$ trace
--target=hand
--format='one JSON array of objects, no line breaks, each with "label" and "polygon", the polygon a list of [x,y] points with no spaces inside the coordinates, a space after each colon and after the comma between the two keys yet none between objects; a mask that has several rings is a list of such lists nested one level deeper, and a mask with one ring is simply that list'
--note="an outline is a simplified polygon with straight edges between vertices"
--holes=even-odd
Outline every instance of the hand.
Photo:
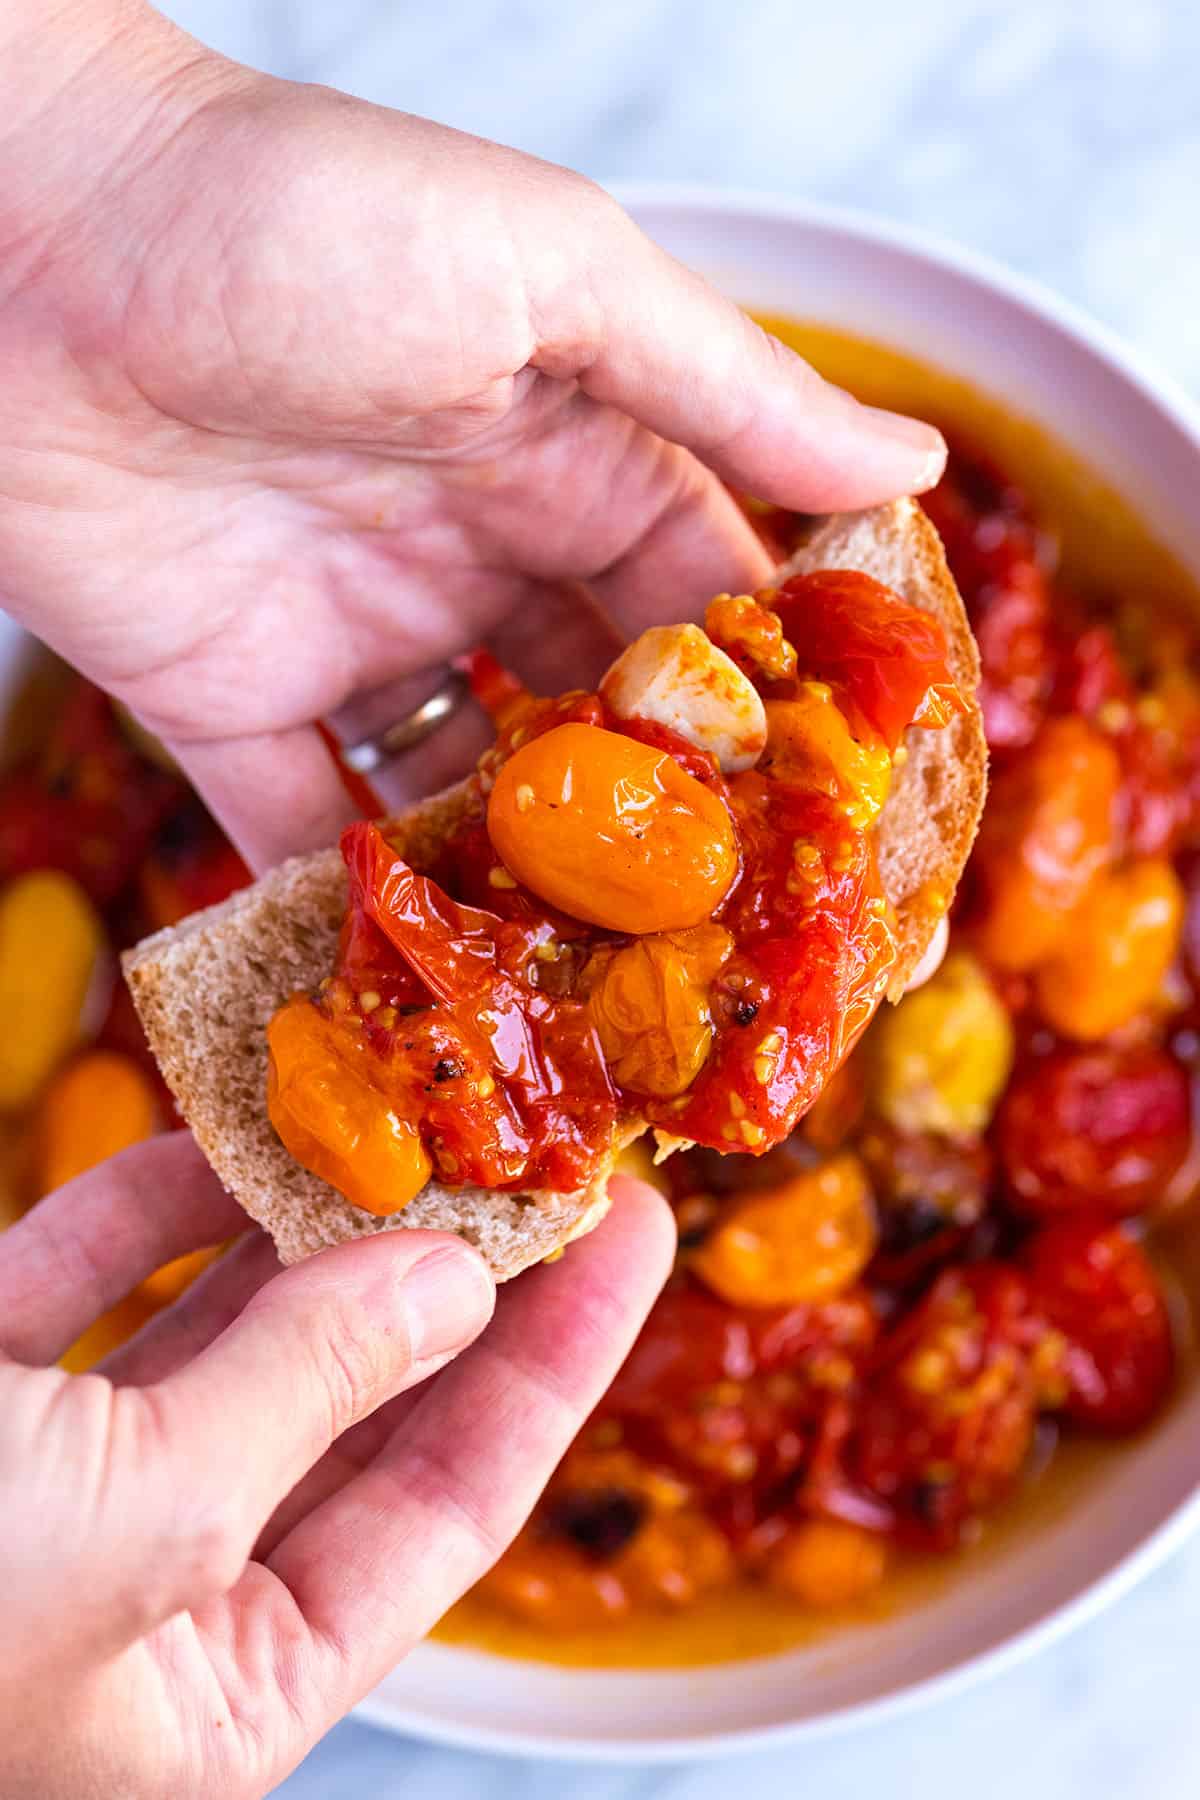
[{"label": "hand", "polygon": [[96,1374],[74,1377],[49,1365],[87,1324],[165,1259],[234,1234],[245,1221],[185,1136],[156,1139],[59,1191],[0,1238],[0,1514],[4,1521],[4,1599],[0,1611],[0,1788],[6,1799],[239,1800],[272,1789],[320,1735],[400,1659],[515,1535],[562,1452],[612,1377],[670,1266],[673,1233],[667,1206],[642,1184],[616,1180],[611,1217],[556,1265],[529,1273],[501,1292],[487,1336],[467,1350],[492,1313],[494,1295],[484,1263],[460,1240],[426,1232],[388,1233],[339,1246],[281,1274],[269,1241],[252,1232]]},{"label": "hand", "polygon": [[[931,428],[857,405],[649,242],[603,192],[573,174],[409,116],[259,76],[216,57],[129,0],[41,8],[0,0],[4,187],[0,222],[0,589],[10,610],[128,704],[167,741],[253,863],[332,842],[348,810],[312,721],[329,716],[355,734],[398,716],[429,690],[428,671],[488,633],[528,681],[551,690],[595,678],[624,634],[695,609],[712,593],[765,580],[768,560],[716,477],[792,507],[816,511],[864,505],[933,483],[945,452]],[[420,756],[422,792],[473,754],[460,731]],[[582,578],[607,616],[568,584]]]}]

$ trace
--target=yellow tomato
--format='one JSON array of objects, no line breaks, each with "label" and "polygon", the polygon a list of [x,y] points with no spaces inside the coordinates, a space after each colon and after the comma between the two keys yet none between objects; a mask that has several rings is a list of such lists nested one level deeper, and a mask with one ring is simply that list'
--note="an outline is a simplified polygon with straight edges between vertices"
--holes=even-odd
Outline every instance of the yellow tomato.
[{"label": "yellow tomato", "polygon": [[873,1100],[879,1112],[902,1132],[935,1132],[952,1137],[975,1136],[985,1128],[1010,1072],[1015,1051],[1010,1018],[978,961],[961,950],[948,956],[939,971],[922,987],[907,995],[897,1007],[877,1019],[870,1042]]},{"label": "yellow tomato", "polygon": [[17,1109],[29,1104],[50,1074],[78,1042],[85,1001],[105,950],[104,927],[83,889],[69,877],[56,871],[38,870],[14,879],[0,898],[0,1018],[4,1020],[0,1043],[0,1109]]},{"label": "yellow tomato", "polygon": [[875,1250],[877,1235],[875,1210],[866,1174],[859,1159],[847,1152],[776,1187],[747,1193],[733,1203],[695,1256],[692,1268],[708,1286],[731,1304],[764,1307],[825,1300],[841,1292],[857,1278]]},{"label": "yellow tomato", "polygon": [[759,766],[765,773],[812,787],[841,802],[852,825],[862,830],[872,823],[884,805],[890,788],[892,762],[883,743],[855,737],[826,683],[805,682],[795,699],[767,703],[768,741]]},{"label": "yellow tomato", "polygon": [[1181,885],[1170,863],[1162,858],[1146,858],[1109,873],[1096,882],[1072,919],[1070,932],[1055,956],[1038,971],[1035,988],[1042,1013],[1056,1031],[1085,1041],[1101,1038],[1132,1020],[1155,1001],[1178,948],[1185,904]]},{"label": "yellow tomato", "polygon": [[609,1068],[618,1084],[635,1092],[665,1096],[680,1094],[690,1085],[707,1057],[713,1034],[708,1001],[708,986],[732,950],[732,937],[722,927],[710,923],[684,931],[646,936],[616,951],[597,953],[588,1005]]},{"label": "yellow tomato", "polygon": [[554,728],[523,745],[501,768],[489,799],[486,829],[507,871],[546,902],[577,919],[617,931],[638,934],[680,929],[707,921],[733,881],[737,868],[737,849],[731,817],[722,800],[669,756],[622,734],[577,722]]}]

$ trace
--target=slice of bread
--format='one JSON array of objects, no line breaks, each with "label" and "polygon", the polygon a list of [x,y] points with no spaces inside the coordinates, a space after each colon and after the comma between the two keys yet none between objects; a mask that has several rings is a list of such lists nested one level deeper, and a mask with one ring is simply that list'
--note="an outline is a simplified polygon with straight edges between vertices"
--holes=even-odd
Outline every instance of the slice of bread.
[{"label": "slice of bread", "polygon": [[[200,1146],[225,1186],[273,1237],[285,1264],[347,1238],[385,1229],[419,1227],[453,1230],[478,1247],[498,1280],[509,1278],[596,1225],[607,1208],[607,1178],[621,1148],[644,1129],[639,1118],[622,1121],[603,1169],[587,1188],[575,1193],[510,1193],[430,1183],[404,1210],[384,1220],[367,1213],[296,1163],[276,1137],[266,1113],[266,1027],[275,1010],[295,991],[313,988],[332,968],[346,897],[346,871],[337,850],[284,863],[249,889],[144,941],[123,958],[125,973],[154,1054]],[[964,866],[982,809],[986,780],[982,726],[975,708],[943,731],[912,731],[880,824],[880,870],[900,921],[901,951],[891,997],[897,998],[926,945]],[[952,672],[963,691],[973,696],[978,677],[977,653],[936,533],[914,502],[902,501],[864,513],[819,520],[781,575],[824,567],[858,568],[890,586],[912,604],[939,616],[948,636]],[[421,869],[475,801],[465,783],[423,801],[389,827],[407,860]]]},{"label": "slice of bread", "polygon": [[[900,948],[889,986],[889,999],[897,1001],[903,992],[958,884],[978,827],[987,787],[987,753],[980,711],[974,706],[941,730],[910,729],[878,827],[878,854],[883,884],[899,918]],[[915,500],[905,499],[884,507],[815,520],[796,554],[779,570],[777,579],[822,568],[858,569],[883,583],[912,605],[937,616],[946,635],[949,668],[962,694],[974,698],[980,674],[978,651],[935,528]]]}]

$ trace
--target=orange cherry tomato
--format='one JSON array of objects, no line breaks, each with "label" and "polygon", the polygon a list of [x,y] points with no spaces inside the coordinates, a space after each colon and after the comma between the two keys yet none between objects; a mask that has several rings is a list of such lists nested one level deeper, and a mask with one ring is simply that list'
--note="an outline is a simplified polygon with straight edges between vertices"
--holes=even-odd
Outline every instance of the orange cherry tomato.
[{"label": "orange cherry tomato", "polygon": [[1072,917],[1092,882],[1110,864],[1114,850],[1115,806],[1120,778],[1120,762],[1110,740],[1078,717],[1063,717],[1048,722],[1033,745],[996,777],[975,853],[983,904],[976,939],[985,956],[1000,969],[1029,970],[1052,955],[1072,932]]},{"label": "orange cherry tomato", "polygon": [[395,1113],[392,1103],[366,1079],[350,1028],[333,1024],[310,1000],[298,995],[275,1015],[268,1028],[269,1051],[268,1109],[271,1122],[288,1151],[303,1165],[338,1189],[349,1201],[380,1217],[396,1213],[416,1195],[431,1175],[431,1163],[414,1128]]},{"label": "orange cherry tomato", "polygon": [[487,818],[488,836],[506,868],[528,889],[570,916],[613,930],[639,934],[680,929],[706,921],[729,889],[737,869],[737,850],[731,818],[723,802],[668,755],[604,728],[572,723],[556,727],[524,744],[501,768],[490,797]]},{"label": "orange cherry tomato", "polygon": [[845,1152],[817,1169],[805,1171],[778,1187],[751,1191],[726,1212],[697,1255],[692,1267],[704,1282],[730,1304],[764,1307],[826,1300],[848,1288],[869,1261],[877,1241],[874,1205],[863,1167],[858,1158]]},{"label": "orange cherry tomato", "polygon": [[670,1610],[692,1605],[699,1595],[725,1583],[733,1574],[733,1555],[723,1534],[700,1512],[686,1507],[669,1514],[643,1517],[636,1499],[619,1492],[596,1495],[568,1495],[552,1499],[539,1525],[527,1529],[479,1584],[479,1595],[502,1611],[553,1631],[578,1630],[621,1620],[633,1610]]},{"label": "orange cherry tomato", "polygon": [[1150,857],[1104,875],[1092,887],[1071,922],[1070,932],[1056,953],[1036,974],[1036,993],[1041,1012],[1056,1032],[1085,1041],[1102,1038],[1133,1019],[1156,1001],[1179,945],[1184,911],[1184,893],[1172,866],[1164,859]]},{"label": "orange cherry tomato", "polygon": [[771,1553],[765,1570],[770,1584],[816,1610],[825,1610],[852,1605],[878,1586],[887,1570],[888,1546],[879,1534],[839,1520],[811,1520],[789,1531]]}]

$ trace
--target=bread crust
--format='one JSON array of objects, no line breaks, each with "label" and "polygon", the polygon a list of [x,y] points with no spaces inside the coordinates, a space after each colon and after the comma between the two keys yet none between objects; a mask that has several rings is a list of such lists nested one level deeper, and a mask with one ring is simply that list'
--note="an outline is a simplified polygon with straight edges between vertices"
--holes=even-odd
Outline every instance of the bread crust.
[{"label": "bread crust", "polygon": [[[622,1120],[596,1179],[577,1193],[513,1193],[431,1183],[399,1213],[382,1220],[355,1206],[293,1159],[275,1134],[266,1113],[267,1026],[276,1009],[294,992],[312,990],[332,968],[347,897],[346,870],[336,849],[289,861],[248,889],[145,940],[123,957],[124,971],[152,1050],[189,1126],[219,1178],[250,1215],[271,1234],[285,1264],[335,1243],[382,1230],[419,1227],[453,1231],[477,1246],[498,1280],[508,1279],[593,1227],[608,1209],[607,1181],[619,1151],[644,1129],[640,1119]],[[879,851],[883,883],[897,910],[902,946],[889,997],[898,998],[958,880],[976,830],[986,788],[986,756],[978,710],[974,708],[944,731],[909,731],[907,750],[880,822]],[[964,692],[973,695],[979,678],[977,653],[935,530],[912,500],[816,522],[780,577],[821,567],[861,568],[941,620],[948,635],[951,670]],[[387,827],[402,853],[417,869],[430,866],[441,843],[480,801],[472,783],[465,782],[424,800]]]},{"label": "bread crust", "polygon": [[[900,945],[887,996],[898,1002],[957,886],[978,828],[987,790],[987,750],[979,707],[974,705],[942,730],[909,728],[904,741],[906,757],[898,766],[878,825],[877,846],[882,881],[898,917]],[[946,635],[949,668],[961,692],[974,700],[980,676],[979,653],[935,528],[915,500],[903,499],[884,507],[815,520],[800,547],[779,572],[777,579],[824,568],[861,570],[879,580],[912,605],[937,617]]]}]

